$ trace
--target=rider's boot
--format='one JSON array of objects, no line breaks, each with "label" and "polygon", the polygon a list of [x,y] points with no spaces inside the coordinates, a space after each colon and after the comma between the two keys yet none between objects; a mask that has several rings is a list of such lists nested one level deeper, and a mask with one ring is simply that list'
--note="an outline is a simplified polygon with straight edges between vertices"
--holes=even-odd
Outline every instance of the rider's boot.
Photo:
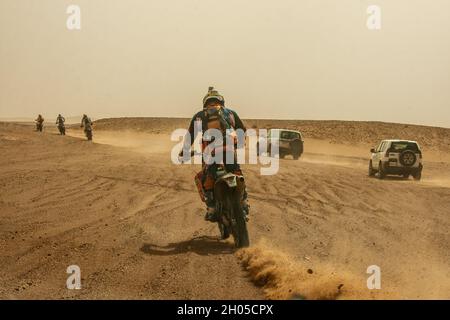
[{"label": "rider's boot", "polygon": [[205,194],[207,208],[205,216],[205,220],[208,221],[212,222],[216,222],[218,221],[216,212],[215,207],[215,202],[213,196],[213,191],[206,191]]}]

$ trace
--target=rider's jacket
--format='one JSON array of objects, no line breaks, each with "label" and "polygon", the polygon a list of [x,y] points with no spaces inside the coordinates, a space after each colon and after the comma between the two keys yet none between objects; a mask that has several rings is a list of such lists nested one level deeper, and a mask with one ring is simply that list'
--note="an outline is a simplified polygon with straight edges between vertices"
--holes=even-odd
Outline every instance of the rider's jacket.
[{"label": "rider's jacket", "polygon": [[65,118],[61,116],[58,116],[56,120],[56,124],[63,125],[65,121]]},{"label": "rider's jacket", "polygon": [[84,129],[85,131],[93,129],[92,128],[92,122],[90,118],[86,116],[84,117],[83,117],[81,122],[81,126],[85,128]]},{"label": "rider's jacket", "polygon": [[[191,120],[188,131],[188,133],[185,138],[185,144],[184,142],[183,152],[188,153],[191,146],[195,139],[195,129],[196,121],[201,121],[201,130],[197,133],[202,135],[209,129],[217,129],[224,133],[225,133],[227,129],[235,129],[233,130],[242,129],[245,133],[246,128],[236,112],[228,108],[222,107],[218,111],[214,113],[210,113],[205,109],[196,113]],[[208,144],[212,142],[207,140],[202,140],[202,150],[204,150]]]}]

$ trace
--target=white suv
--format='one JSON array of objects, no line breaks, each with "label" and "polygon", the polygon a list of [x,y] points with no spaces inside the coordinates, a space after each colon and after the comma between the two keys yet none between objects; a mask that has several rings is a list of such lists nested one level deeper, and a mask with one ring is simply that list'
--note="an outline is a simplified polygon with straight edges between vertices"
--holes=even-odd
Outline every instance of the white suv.
[{"label": "white suv", "polygon": [[376,149],[371,149],[371,158],[369,162],[369,176],[374,176],[377,172],[379,178],[383,179],[387,174],[400,175],[407,179],[411,174],[415,180],[420,180],[423,166],[422,163],[422,153],[417,141],[397,140],[383,140],[377,147]]}]

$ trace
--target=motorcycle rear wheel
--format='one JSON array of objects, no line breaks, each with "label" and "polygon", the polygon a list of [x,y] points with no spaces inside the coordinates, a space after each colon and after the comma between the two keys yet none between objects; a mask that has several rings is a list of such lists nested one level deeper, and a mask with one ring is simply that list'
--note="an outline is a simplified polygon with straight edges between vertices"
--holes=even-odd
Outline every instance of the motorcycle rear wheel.
[{"label": "motorcycle rear wheel", "polygon": [[235,199],[230,194],[228,204],[230,204],[231,211],[231,215],[234,219],[234,223],[232,228],[233,238],[234,236],[235,246],[238,248],[248,247],[250,244],[248,232],[244,212],[241,206],[239,199]]},{"label": "motorcycle rear wheel", "polygon": [[220,221],[219,220],[218,225],[220,233],[221,239],[224,240],[228,238],[229,238],[230,234],[229,228],[226,226]]}]

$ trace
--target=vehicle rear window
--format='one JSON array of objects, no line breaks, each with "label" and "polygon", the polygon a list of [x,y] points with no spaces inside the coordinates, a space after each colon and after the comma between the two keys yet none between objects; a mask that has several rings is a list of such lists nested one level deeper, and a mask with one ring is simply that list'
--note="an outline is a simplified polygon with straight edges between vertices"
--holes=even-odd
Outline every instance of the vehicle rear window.
[{"label": "vehicle rear window", "polygon": [[398,151],[400,152],[404,150],[420,151],[416,143],[409,142],[405,141],[406,142],[393,142],[391,146],[390,150],[394,151]]},{"label": "vehicle rear window", "polygon": [[281,139],[300,139],[300,137],[299,133],[286,131],[281,133]]}]

